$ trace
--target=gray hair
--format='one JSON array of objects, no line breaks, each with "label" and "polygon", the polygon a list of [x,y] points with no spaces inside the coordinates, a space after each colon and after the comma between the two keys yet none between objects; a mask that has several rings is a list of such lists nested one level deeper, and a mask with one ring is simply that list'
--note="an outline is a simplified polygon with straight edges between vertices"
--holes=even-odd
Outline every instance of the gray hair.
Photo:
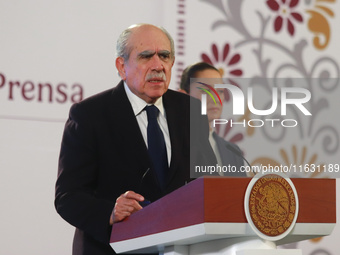
[{"label": "gray hair", "polygon": [[[129,27],[123,31],[120,35],[117,40],[116,49],[116,56],[118,57],[122,57],[126,61],[128,60],[131,52],[131,47],[128,47],[128,41],[133,31],[133,28],[143,26],[141,25],[146,25],[148,24],[141,23],[140,24],[136,24]],[[173,38],[171,36],[166,29],[160,26],[158,28],[166,35],[170,42],[171,50],[171,58],[174,58],[175,53],[174,42]]]}]

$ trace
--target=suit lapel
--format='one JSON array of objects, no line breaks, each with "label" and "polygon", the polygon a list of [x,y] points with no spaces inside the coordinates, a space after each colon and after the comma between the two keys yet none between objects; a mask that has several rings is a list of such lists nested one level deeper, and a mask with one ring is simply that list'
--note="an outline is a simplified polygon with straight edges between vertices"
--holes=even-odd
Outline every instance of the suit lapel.
[{"label": "suit lapel", "polygon": [[[124,145],[122,149],[126,155],[130,155],[134,158],[128,163],[133,164],[134,168],[139,169],[143,174],[151,165],[146,145],[142,135],[131,105],[126,94],[123,81],[122,81],[113,89],[110,102],[108,102],[109,114],[109,124],[112,130],[123,137],[124,141]],[[170,137],[171,147],[171,157],[170,166],[167,178],[167,183],[169,183],[177,170],[183,156],[183,144],[185,132],[183,132],[182,127],[179,123],[183,123],[184,114],[178,114],[178,112],[184,111],[187,109],[180,109],[182,104],[177,105],[172,95],[171,91],[169,91],[163,95],[163,102],[166,114]],[[155,182],[158,182],[153,170],[149,172],[152,173]]]},{"label": "suit lapel", "polygon": [[175,100],[172,96],[170,90],[163,95],[163,102],[166,114],[167,122],[169,130],[171,146],[171,158],[169,171],[167,181],[169,183],[174,175],[178,168],[178,164],[181,162],[181,158],[184,155],[183,150],[183,142],[185,138],[183,135],[185,132],[181,129],[183,128],[179,123],[184,123],[183,114],[178,114],[179,112],[187,110],[185,109],[179,109],[179,106],[183,106],[180,104],[176,104]]},{"label": "suit lapel", "polygon": [[133,164],[137,169],[144,171],[149,168],[150,164],[146,146],[137,121],[135,116],[131,105],[127,97],[124,87],[123,80],[113,90],[111,99],[109,103],[109,116],[108,116],[110,125],[113,131],[120,136],[122,136],[124,142],[122,148],[125,151],[126,155],[131,155],[133,158],[129,164]]},{"label": "suit lapel", "polygon": [[222,165],[224,165],[233,164],[234,162],[231,152],[228,150],[226,145],[227,143],[224,139],[219,136],[218,136],[214,131],[213,136],[216,142],[218,150],[219,150],[220,156],[222,161]]}]

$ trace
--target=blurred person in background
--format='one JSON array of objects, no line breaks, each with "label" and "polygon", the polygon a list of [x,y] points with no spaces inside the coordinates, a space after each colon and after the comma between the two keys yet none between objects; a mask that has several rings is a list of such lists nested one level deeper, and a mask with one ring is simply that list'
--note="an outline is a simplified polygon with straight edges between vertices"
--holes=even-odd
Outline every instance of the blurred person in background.
[{"label": "blurred person in background", "polygon": [[[207,95],[207,113],[209,124],[209,140],[215,154],[217,161],[220,166],[235,166],[238,171],[244,164],[244,159],[229,149],[228,147],[232,147],[240,153],[242,153],[237,145],[225,140],[216,133],[212,125],[214,119],[220,119],[222,112],[222,106],[219,102],[215,103],[211,97]],[[205,62],[199,62],[187,67],[182,74],[180,86],[180,91],[201,100],[202,93],[205,93],[202,88],[207,90],[214,94],[208,87],[200,83],[194,82],[190,83],[190,78],[196,78],[201,80],[194,80],[204,82],[213,87],[215,82],[223,83],[221,73],[213,66]],[[245,176],[247,174],[240,171],[233,172],[229,171],[221,174],[227,176]],[[223,89],[219,88],[216,90],[223,103],[224,97]]]}]

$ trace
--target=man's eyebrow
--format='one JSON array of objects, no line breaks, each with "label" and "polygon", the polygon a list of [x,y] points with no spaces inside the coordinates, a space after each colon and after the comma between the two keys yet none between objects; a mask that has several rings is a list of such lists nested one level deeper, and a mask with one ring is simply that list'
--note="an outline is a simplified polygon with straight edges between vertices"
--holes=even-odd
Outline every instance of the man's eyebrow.
[{"label": "man's eyebrow", "polygon": [[157,52],[157,54],[168,55],[170,55],[170,51],[166,50],[161,50]]},{"label": "man's eyebrow", "polygon": [[157,52],[149,50],[145,50],[147,51],[144,51],[138,54],[139,57],[151,57],[156,54],[159,55],[167,55],[167,56],[171,54],[170,51],[166,50],[160,50]]},{"label": "man's eyebrow", "polygon": [[155,51],[151,51],[147,50],[142,52],[141,52],[137,55],[140,57],[152,56],[157,53]]}]

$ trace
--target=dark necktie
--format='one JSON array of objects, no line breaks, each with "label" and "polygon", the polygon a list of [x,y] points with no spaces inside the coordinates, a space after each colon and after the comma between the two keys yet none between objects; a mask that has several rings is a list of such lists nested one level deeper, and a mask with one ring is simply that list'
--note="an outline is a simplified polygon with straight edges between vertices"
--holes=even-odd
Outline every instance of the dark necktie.
[{"label": "dark necktie", "polygon": [[150,157],[157,176],[159,181],[160,186],[162,190],[165,188],[165,178],[168,167],[168,163],[166,146],[163,134],[158,123],[157,119],[159,112],[158,108],[153,105],[149,106],[146,106],[145,111],[146,109],[148,121],[147,132],[148,148],[148,152]]}]

